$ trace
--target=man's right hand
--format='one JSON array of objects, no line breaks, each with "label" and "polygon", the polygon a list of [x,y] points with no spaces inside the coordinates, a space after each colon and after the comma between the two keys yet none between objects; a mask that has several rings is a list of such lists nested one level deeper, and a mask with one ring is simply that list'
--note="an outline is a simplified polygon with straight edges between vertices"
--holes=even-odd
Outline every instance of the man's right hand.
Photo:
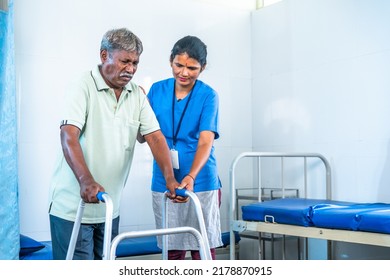
[{"label": "man's right hand", "polygon": [[84,183],[80,185],[80,195],[84,202],[89,203],[99,203],[99,201],[97,197],[97,193],[100,192],[105,192],[105,190],[101,185],[94,181],[95,182],[88,183]]}]

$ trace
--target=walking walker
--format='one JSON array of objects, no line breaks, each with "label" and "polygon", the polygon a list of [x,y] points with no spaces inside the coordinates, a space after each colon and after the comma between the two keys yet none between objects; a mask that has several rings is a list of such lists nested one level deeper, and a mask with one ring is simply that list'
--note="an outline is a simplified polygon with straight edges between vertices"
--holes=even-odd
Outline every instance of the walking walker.
[{"label": "walking walker", "polygon": [[[167,204],[168,200],[167,196],[163,195],[163,228],[159,229],[139,231],[126,232],[118,234],[111,242],[112,228],[112,220],[113,204],[111,199],[107,193],[98,193],[97,197],[100,201],[105,202],[106,208],[105,228],[104,232],[103,251],[103,260],[116,260],[116,250],[119,243],[125,239],[152,236],[163,236],[162,260],[167,260],[168,251],[167,246],[167,235],[173,234],[190,233],[195,237],[199,245],[199,252],[202,260],[212,260],[208,239],[204,222],[201,206],[198,198],[194,193],[183,189],[176,189],[176,195],[181,196],[189,196],[195,206],[197,218],[199,222],[200,232],[192,227],[180,227],[168,228],[168,219]],[[85,202],[81,200],[78,209],[66,258],[67,260],[71,260],[73,257],[78,234],[85,206]]]},{"label": "walking walker", "polygon": [[147,236],[163,236],[162,260],[167,260],[167,235],[173,234],[188,233],[192,234],[196,239],[199,245],[199,250],[200,256],[202,260],[212,260],[209,244],[204,222],[203,215],[200,202],[196,195],[192,192],[188,191],[184,189],[176,189],[176,195],[181,196],[186,196],[190,197],[195,206],[196,212],[197,217],[199,222],[201,233],[194,228],[190,227],[180,227],[168,228],[168,212],[166,211],[167,207],[168,198],[164,194],[163,199],[163,227],[165,228],[151,230],[128,232],[122,233],[118,235],[114,238],[112,242],[110,255],[109,259],[115,259],[116,248],[121,241],[128,238],[133,238]]}]

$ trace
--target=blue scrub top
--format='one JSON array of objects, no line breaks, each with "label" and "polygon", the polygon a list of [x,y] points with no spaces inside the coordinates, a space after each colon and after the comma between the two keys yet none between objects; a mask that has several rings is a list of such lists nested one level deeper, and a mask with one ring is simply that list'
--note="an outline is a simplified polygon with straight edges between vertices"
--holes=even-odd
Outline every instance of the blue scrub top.
[{"label": "blue scrub top", "polygon": [[[189,99],[190,95],[187,95],[184,99],[177,101],[174,94],[174,87],[175,81],[173,77],[153,84],[148,94],[148,98],[160,124],[161,130],[166,138],[169,148],[173,148],[178,151],[180,169],[174,169],[176,181],[180,182],[185,175],[189,173],[197,148],[199,137],[201,131],[213,131],[215,134],[215,139],[219,139],[219,130],[218,111],[219,101],[217,93],[209,86],[200,80],[197,81]],[[220,188],[220,182],[218,176],[214,147],[213,145],[208,161],[196,177],[194,188],[194,192],[214,190]],[[166,192],[166,183],[160,169],[154,160],[153,168],[152,191],[162,192]],[[180,126],[175,147],[173,147],[173,133],[177,131],[179,121],[183,113],[185,106],[189,102]],[[173,108],[172,103],[174,99],[174,132],[172,125]]]}]

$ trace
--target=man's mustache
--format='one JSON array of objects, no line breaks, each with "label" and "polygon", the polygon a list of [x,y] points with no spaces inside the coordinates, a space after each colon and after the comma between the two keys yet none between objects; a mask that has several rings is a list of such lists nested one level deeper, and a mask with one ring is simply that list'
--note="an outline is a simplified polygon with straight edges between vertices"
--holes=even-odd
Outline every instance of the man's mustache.
[{"label": "man's mustache", "polygon": [[131,79],[133,76],[133,74],[126,72],[123,73],[122,74],[121,72],[120,77],[126,77]]}]

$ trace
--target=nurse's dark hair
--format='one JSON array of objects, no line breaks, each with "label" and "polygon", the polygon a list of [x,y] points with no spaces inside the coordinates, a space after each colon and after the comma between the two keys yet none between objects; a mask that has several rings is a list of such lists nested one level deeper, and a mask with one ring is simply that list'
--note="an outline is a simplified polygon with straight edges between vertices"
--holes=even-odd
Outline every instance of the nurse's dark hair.
[{"label": "nurse's dark hair", "polygon": [[117,29],[113,29],[106,32],[103,36],[101,43],[100,50],[106,50],[111,53],[113,50],[124,50],[130,52],[136,51],[139,56],[143,51],[143,46],[141,41],[134,33],[129,30],[125,28],[121,28]]},{"label": "nurse's dark hair", "polygon": [[197,37],[188,35],[177,41],[173,47],[171,51],[170,60],[171,63],[176,55],[180,55],[186,53],[189,57],[198,61],[202,67],[206,65],[207,61],[207,46]]}]

